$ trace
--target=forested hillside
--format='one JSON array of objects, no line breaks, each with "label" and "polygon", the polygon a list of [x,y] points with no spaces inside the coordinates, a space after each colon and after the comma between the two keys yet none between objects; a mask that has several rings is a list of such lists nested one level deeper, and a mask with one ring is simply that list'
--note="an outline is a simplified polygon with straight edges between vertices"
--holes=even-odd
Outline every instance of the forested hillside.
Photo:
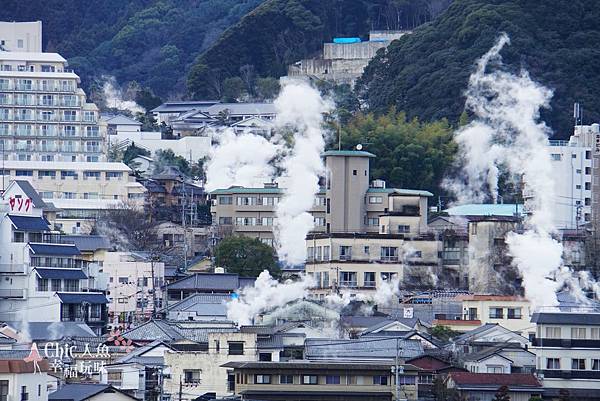
[{"label": "forested hillside", "polygon": [[9,21],[43,20],[43,33],[45,50],[59,52],[69,60],[70,64],[82,78],[87,90],[93,84],[94,79],[104,74],[114,75],[121,84],[136,80],[142,87],[148,87],[163,98],[185,94],[185,80],[189,66],[196,56],[211,45],[224,30],[257,6],[263,0],[99,0],[91,1],[69,0],[2,0],[0,8],[0,20]]},{"label": "forested hillside", "polygon": [[224,80],[239,77],[246,81],[249,74],[262,77],[278,77],[285,74],[287,65],[306,57],[316,55],[325,41],[331,41],[334,36],[367,36],[370,29],[411,29],[431,20],[445,9],[451,0],[267,0],[222,34],[224,35],[199,57],[189,73],[188,86],[190,93],[197,98],[209,97],[213,98],[222,96]]},{"label": "forested hillside", "polygon": [[474,61],[489,49],[500,32],[508,32],[512,44],[504,48],[502,55],[506,64],[516,71],[525,68],[534,79],[555,90],[551,110],[546,111],[543,117],[554,129],[557,137],[568,137],[572,129],[572,103],[578,100],[584,108],[584,122],[596,122],[600,117],[600,68],[597,61],[600,54],[600,33],[598,26],[600,11],[597,0],[455,0],[445,13],[431,23],[417,29],[414,33],[395,42],[369,65],[358,87],[360,95],[372,111],[385,112],[391,105],[406,112],[409,118],[416,117],[429,120],[444,118],[456,122],[464,107],[464,92]]}]

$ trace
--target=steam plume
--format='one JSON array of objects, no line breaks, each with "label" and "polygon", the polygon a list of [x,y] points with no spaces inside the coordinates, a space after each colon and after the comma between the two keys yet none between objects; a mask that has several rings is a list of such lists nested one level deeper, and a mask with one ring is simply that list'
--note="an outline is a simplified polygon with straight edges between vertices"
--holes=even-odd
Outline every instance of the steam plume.
[{"label": "steam plume", "polygon": [[103,93],[105,98],[106,106],[110,108],[115,108],[121,110],[127,110],[134,114],[139,113],[145,113],[145,109],[132,100],[125,100],[123,97],[123,92],[119,87],[117,83],[115,78],[110,76],[106,78],[105,76],[106,80],[103,86]]},{"label": "steam plume", "polygon": [[319,176],[324,174],[324,166],[321,156],[325,146],[324,132],[322,128],[323,120],[323,114],[333,108],[330,103],[323,100],[317,90],[302,82],[293,82],[284,86],[279,96],[274,102],[278,113],[275,126],[292,130],[294,143],[291,151],[283,161],[285,193],[276,210],[277,219],[276,228],[278,239],[278,254],[279,258],[289,264],[298,264],[304,262],[306,257],[305,237],[314,226],[313,217],[308,213],[314,203],[314,198],[319,189]]}]

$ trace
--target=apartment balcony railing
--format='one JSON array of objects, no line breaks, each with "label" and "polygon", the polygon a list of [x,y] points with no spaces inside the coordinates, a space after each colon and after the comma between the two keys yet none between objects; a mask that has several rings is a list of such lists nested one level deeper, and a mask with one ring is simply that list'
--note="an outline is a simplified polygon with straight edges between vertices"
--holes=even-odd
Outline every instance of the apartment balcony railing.
[{"label": "apartment balcony railing", "polygon": [[78,101],[67,101],[63,100],[60,104],[60,106],[65,107],[77,107],[80,105]]},{"label": "apartment balcony railing", "polygon": [[23,289],[0,289],[0,298],[5,299],[24,299],[25,297],[25,290]]},{"label": "apartment balcony railing", "polygon": [[41,145],[40,147],[40,151],[45,152],[53,152],[57,151],[57,146],[51,145],[53,146],[47,145]]},{"label": "apartment balcony railing", "polygon": [[383,262],[396,262],[398,261],[398,257],[397,255],[394,255],[390,256],[381,256],[380,261]]},{"label": "apartment balcony railing", "polygon": [[376,286],[376,282],[374,281],[365,281],[364,283],[364,287],[367,288],[375,288]]},{"label": "apartment balcony railing", "polygon": [[0,264],[0,274],[12,274],[19,273],[24,274],[25,272],[25,266],[22,264]]},{"label": "apartment balcony railing", "polygon": [[33,121],[35,120],[35,116],[32,114],[16,114],[14,118],[14,120],[19,121]]},{"label": "apartment balcony railing", "polygon": [[353,288],[357,288],[358,286],[358,285],[357,281],[342,281],[344,280],[340,281],[340,287]]},{"label": "apartment balcony railing", "polygon": [[16,90],[21,91],[30,91],[34,90],[34,86],[31,84],[17,84],[15,87]]},{"label": "apartment balcony railing", "polygon": [[32,129],[28,130],[16,130],[15,133],[16,136],[31,136],[35,135],[35,131]]},{"label": "apartment balcony railing", "polygon": [[11,86],[8,84],[1,84],[0,86],[0,90],[6,91],[11,90]]},{"label": "apartment balcony railing", "polygon": [[15,148],[16,151],[24,151],[28,152],[35,151],[35,146],[33,145],[16,145]]},{"label": "apartment balcony railing", "polygon": [[86,148],[86,152],[97,153],[101,152],[101,148],[98,146],[93,147],[87,146]]},{"label": "apartment balcony railing", "polygon": [[600,379],[600,371],[588,370],[542,370],[537,372],[545,377],[543,378],[550,378],[573,379]]},{"label": "apartment balcony railing", "polygon": [[352,260],[352,255],[350,254],[343,254],[342,256],[342,253],[339,257],[339,260],[342,261],[347,261]]}]

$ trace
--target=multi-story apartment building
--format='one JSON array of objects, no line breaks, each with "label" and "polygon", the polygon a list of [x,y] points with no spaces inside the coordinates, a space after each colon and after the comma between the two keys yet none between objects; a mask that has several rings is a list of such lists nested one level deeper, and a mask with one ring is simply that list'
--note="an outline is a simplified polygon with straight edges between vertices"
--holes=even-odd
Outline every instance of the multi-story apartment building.
[{"label": "multi-story apartment building", "polygon": [[21,52],[42,52],[42,21],[22,22],[18,22],[12,21],[8,22],[0,21],[0,51]]},{"label": "multi-story apartment building", "polygon": [[51,231],[48,222],[43,216],[43,211],[46,205],[27,181],[14,181],[5,191],[2,197],[0,227],[0,312],[0,320],[22,322],[79,322],[86,323],[96,332],[100,334],[106,322],[106,305],[108,301],[102,292],[82,291],[88,279],[82,268],[87,262],[79,258],[80,252],[75,245],[62,243],[57,232]]},{"label": "multi-story apartment building", "polygon": [[532,314],[531,322],[537,326],[535,337],[532,341],[531,351],[537,355],[537,372],[543,383],[545,397],[557,398],[561,391],[567,390],[570,399],[587,400],[596,400],[600,399],[598,391],[600,387],[600,314],[583,310],[571,312],[542,311]]},{"label": "multi-story apartment building", "polygon": [[468,295],[459,295],[456,299],[462,302],[463,315],[462,320],[479,321],[480,325],[491,324],[499,324],[506,328],[527,338],[536,331],[530,322],[531,316],[530,302],[522,297],[503,295],[490,295],[470,294]]},{"label": "multi-story apartment building", "polygon": [[51,203],[57,209],[50,219],[55,228],[67,233],[87,233],[92,228],[92,224],[100,211],[112,208],[124,203],[140,204],[144,202],[146,190],[142,184],[136,182],[131,169],[123,163],[101,162],[96,163],[78,162],[16,161],[9,160],[2,163],[3,168],[1,177],[3,189],[7,186],[11,180],[28,180],[46,203]]},{"label": "multi-story apartment building", "polygon": [[57,53],[0,52],[0,149],[5,160],[40,161],[81,161],[96,162],[105,160],[106,123],[99,124],[99,110],[95,104],[87,103],[84,91],[79,87],[80,79],[74,72],[67,69],[67,61]]}]

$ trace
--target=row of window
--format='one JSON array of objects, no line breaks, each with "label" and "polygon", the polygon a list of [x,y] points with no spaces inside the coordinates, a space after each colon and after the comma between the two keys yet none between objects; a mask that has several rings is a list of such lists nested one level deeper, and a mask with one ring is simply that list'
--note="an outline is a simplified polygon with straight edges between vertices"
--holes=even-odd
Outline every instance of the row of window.
[{"label": "row of window", "polygon": [[[358,287],[358,282],[357,278],[359,273],[357,272],[343,271],[339,273],[339,285],[342,287],[347,287],[354,288]],[[376,288],[376,272],[363,272],[363,287],[368,288]],[[379,274],[382,281],[388,281],[392,279],[397,274],[392,272],[383,272]]]},{"label": "row of window", "polygon": [[[600,328],[596,327],[589,328],[583,327],[572,327],[570,331],[571,339],[576,339],[583,340],[587,339],[594,340],[600,340]],[[562,327],[558,326],[545,326],[545,334],[544,338],[553,339],[563,339]]]},{"label": "row of window", "polygon": [[[46,106],[69,107],[77,107],[81,105],[78,95],[60,95],[45,94],[41,95],[25,94],[21,93],[13,95],[9,93],[0,93],[0,105],[34,106]],[[88,111],[84,111],[86,116],[90,116],[95,120],[96,113],[93,111]]]},{"label": "row of window", "polygon": [[[83,180],[99,180],[103,177],[108,180],[121,180],[123,177],[123,172],[104,172],[104,174],[99,171],[85,171],[81,172],[73,170],[62,170],[59,174],[59,170],[37,170],[37,179],[43,179],[45,178],[54,179],[58,176],[62,179],[70,178],[77,180],[81,176]],[[34,177],[34,170],[28,170],[18,169],[14,171],[14,175],[18,177]],[[0,174],[7,175],[11,175],[10,170],[4,171],[0,170]]]},{"label": "row of window", "polygon": [[[73,92],[77,89],[76,80],[65,80],[43,79],[39,80],[31,79],[22,79],[22,78],[13,80],[8,78],[0,78],[0,90],[5,91],[9,90],[28,91],[32,91],[53,92],[57,91],[64,92]],[[12,66],[4,63],[2,71],[12,71]],[[26,71],[20,69],[25,66],[20,66],[16,69],[20,71]],[[33,68],[33,65],[28,67]]]},{"label": "row of window", "polygon": [[[594,358],[589,359],[585,358],[571,358],[570,362],[570,370],[587,370],[600,371],[600,359]],[[553,370],[561,370],[561,358],[546,358],[546,369]]]},{"label": "row of window", "polygon": [[47,137],[80,137],[80,136],[92,138],[99,137],[100,133],[98,126],[87,126],[80,129],[79,126],[67,125],[62,126],[43,124],[38,125],[32,124],[16,124],[0,123],[0,136],[24,136]]},{"label": "row of window", "polygon": [[69,279],[65,280],[57,279],[48,279],[38,278],[37,281],[37,288],[36,288],[38,292],[46,292],[50,291],[54,292],[58,292],[62,291],[67,292],[78,292],[80,289],[80,280],[73,280]]},{"label": "row of window", "polygon": [[[61,155],[55,154],[41,154],[37,155],[29,153],[18,153],[17,155],[11,154],[11,158],[7,157],[10,155],[5,154],[4,160],[33,161],[31,160],[51,161],[77,162],[78,156],[74,155],[64,154],[65,150],[60,149]],[[84,157],[86,162],[100,162],[100,156],[96,155],[88,155]],[[77,152],[72,150],[69,152]]]},{"label": "row of window", "polygon": [[[330,261],[330,246],[320,246],[316,247],[307,247],[307,261]],[[382,261],[391,262],[395,262],[399,260],[399,247],[381,246],[379,249],[379,259]],[[353,260],[353,246],[340,245],[339,248],[339,260]],[[375,256],[375,254],[372,255],[371,250],[372,246],[362,246],[362,256]],[[412,258],[422,258],[422,251],[413,251],[408,256]],[[354,254],[354,258],[358,255]]]},{"label": "row of window", "polygon": [[[277,205],[279,201],[279,197],[264,197],[242,196],[235,197],[236,201],[236,205],[241,206],[252,206],[256,205],[261,206],[272,206]],[[232,196],[218,196],[218,203],[221,205],[232,205],[234,197]]]},{"label": "row of window", "polygon": [[64,110],[61,112],[56,112],[52,110],[42,110],[40,111],[32,109],[20,109],[0,108],[0,120],[31,121],[66,122],[85,122],[92,123],[96,122],[96,113],[92,111],[85,111],[81,114],[74,110]]},{"label": "row of window", "polygon": [[[490,319],[504,319],[505,315],[507,319],[523,319],[522,308],[520,307],[507,307],[509,308],[499,307],[489,307],[489,315],[488,315]],[[478,309],[476,308],[469,308],[467,312],[463,315],[465,320],[479,320]],[[505,308],[507,313],[505,314]]]},{"label": "row of window", "polygon": [[[550,156],[553,161],[561,161],[562,159],[562,154],[558,153],[552,153]],[[586,151],[585,154],[585,159],[587,160],[591,160],[592,154],[592,152],[590,151]],[[571,156],[572,159],[576,159],[578,154],[572,153]]]},{"label": "row of window", "polygon": [[[283,375],[261,374],[254,374],[254,384],[292,384],[315,385],[321,384],[332,385],[379,385],[386,386],[391,383],[389,376],[385,375],[363,376],[352,376],[330,375],[323,376],[315,375],[295,375],[287,374]],[[402,385],[416,385],[416,376],[399,375],[399,383]],[[246,384],[246,375],[241,374],[237,374],[236,380],[237,384]]]}]

